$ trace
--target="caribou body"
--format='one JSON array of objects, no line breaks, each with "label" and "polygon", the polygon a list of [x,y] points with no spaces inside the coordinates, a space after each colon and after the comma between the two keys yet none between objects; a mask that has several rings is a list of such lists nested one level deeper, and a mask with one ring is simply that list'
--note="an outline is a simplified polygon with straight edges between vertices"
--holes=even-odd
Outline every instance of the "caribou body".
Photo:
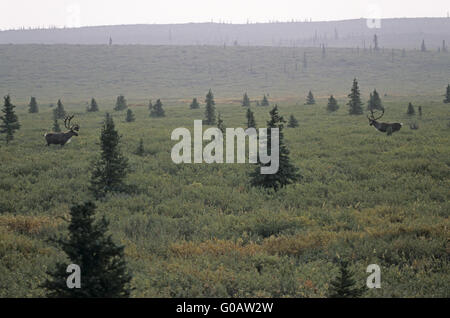
[{"label": "caribou body", "polygon": [[398,131],[402,128],[403,124],[401,123],[386,123],[378,122],[378,121],[384,114],[384,110],[383,108],[381,116],[375,118],[374,111],[370,109],[371,113],[371,117],[367,116],[367,117],[369,121],[369,125],[372,126],[379,131],[385,133],[389,136]]},{"label": "caribou body", "polygon": [[47,146],[50,146],[50,144],[61,145],[61,147],[65,145],[66,143],[70,143],[72,137],[74,136],[78,136],[79,126],[78,124],[70,125],[70,122],[74,116],[74,115],[70,116],[66,116],[64,120],[64,124],[67,129],[70,129],[66,132],[58,132],[46,133],[44,136],[47,142]]}]

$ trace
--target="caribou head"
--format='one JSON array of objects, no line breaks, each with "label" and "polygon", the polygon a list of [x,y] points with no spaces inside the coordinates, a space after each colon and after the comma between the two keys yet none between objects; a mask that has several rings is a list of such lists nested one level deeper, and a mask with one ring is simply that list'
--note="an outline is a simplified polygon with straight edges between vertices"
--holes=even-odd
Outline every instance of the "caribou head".
[{"label": "caribou head", "polygon": [[74,116],[74,115],[70,116],[66,116],[64,120],[64,123],[65,127],[69,130],[66,132],[62,132],[54,133],[56,132],[48,133],[44,135],[47,142],[47,147],[51,144],[61,145],[61,147],[65,145],[66,143],[70,143],[72,137],[74,136],[78,136],[78,132],[80,127],[77,123],[72,125],[70,123]]},{"label": "caribou head", "polygon": [[382,123],[377,121],[382,118],[384,115],[384,110],[383,108],[382,113],[379,117],[375,118],[374,110],[370,110],[371,114],[371,115],[367,117],[369,121],[369,125],[374,127],[375,128],[379,131],[385,133],[387,133],[388,136],[395,132],[399,131],[402,127],[403,123]]}]

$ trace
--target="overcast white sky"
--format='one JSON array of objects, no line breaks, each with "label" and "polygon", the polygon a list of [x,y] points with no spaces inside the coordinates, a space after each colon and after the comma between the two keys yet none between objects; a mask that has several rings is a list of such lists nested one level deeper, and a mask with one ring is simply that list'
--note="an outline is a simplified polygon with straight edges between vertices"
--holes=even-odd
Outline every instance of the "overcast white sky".
[{"label": "overcast white sky", "polygon": [[0,0],[0,30],[22,27],[53,26],[77,26],[154,23],[174,23],[222,21],[237,23],[255,22],[302,20],[310,18],[314,21],[323,20],[335,20],[372,17],[380,16],[384,18],[393,17],[442,17],[447,16],[450,6],[450,0],[430,0],[426,1],[402,0],[312,0],[307,1],[297,0]]}]

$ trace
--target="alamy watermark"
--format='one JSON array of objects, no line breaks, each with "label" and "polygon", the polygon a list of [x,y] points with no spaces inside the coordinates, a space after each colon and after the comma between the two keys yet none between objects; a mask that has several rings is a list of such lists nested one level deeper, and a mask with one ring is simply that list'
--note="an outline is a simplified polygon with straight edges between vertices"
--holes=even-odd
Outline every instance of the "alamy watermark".
[{"label": "alamy watermark", "polygon": [[[261,170],[261,174],[274,174],[278,172],[279,166],[279,128],[270,128],[270,154],[268,151],[268,128],[249,128],[245,130],[242,128],[226,128],[226,142],[225,163],[246,163],[246,139],[248,136],[248,163],[262,163]],[[203,132],[202,120],[195,120],[194,125],[193,148],[192,144],[191,132],[186,128],[176,128],[171,135],[171,140],[179,140],[179,142],[173,146],[171,153],[172,161],[177,164],[182,163],[224,163],[224,137],[222,131],[217,128],[209,128]],[[206,145],[203,149],[203,141],[211,141]]]}]

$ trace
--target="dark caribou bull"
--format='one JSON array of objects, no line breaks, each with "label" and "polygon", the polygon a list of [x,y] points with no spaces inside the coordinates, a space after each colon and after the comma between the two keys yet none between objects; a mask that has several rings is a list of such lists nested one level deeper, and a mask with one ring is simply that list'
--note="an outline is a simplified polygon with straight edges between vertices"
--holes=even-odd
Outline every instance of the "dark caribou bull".
[{"label": "dark caribou bull", "polygon": [[64,120],[64,124],[67,129],[70,129],[66,132],[57,132],[47,133],[44,135],[47,142],[47,146],[50,146],[50,144],[61,145],[61,147],[65,145],[66,143],[70,143],[72,137],[74,136],[78,136],[79,126],[78,124],[70,125],[70,121],[73,119],[74,115],[70,116],[66,116]]},{"label": "dark caribou bull", "polygon": [[381,116],[375,118],[373,109],[369,111],[371,112],[370,118],[368,115],[367,117],[369,121],[369,125],[374,127],[375,128],[379,131],[385,133],[389,136],[398,131],[402,128],[403,124],[401,123],[381,123],[376,120],[378,120],[383,117],[384,113],[384,109],[383,108]]}]

